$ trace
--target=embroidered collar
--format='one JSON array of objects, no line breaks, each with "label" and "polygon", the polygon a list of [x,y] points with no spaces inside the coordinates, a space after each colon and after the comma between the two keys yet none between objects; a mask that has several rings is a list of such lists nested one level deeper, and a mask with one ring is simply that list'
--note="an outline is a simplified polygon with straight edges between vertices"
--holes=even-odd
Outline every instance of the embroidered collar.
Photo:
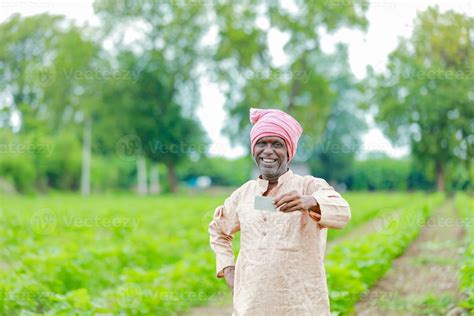
[{"label": "embroidered collar", "polygon": [[[293,175],[293,173],[291,169],[288,169],[287,171],[278,178],[278,182],[277,187],[281,186],[281,185],[289,180]],[[259,187],[265,190],[267,190],[269,181],[262,178],[261,174],[257,179],[257,180]]]}]

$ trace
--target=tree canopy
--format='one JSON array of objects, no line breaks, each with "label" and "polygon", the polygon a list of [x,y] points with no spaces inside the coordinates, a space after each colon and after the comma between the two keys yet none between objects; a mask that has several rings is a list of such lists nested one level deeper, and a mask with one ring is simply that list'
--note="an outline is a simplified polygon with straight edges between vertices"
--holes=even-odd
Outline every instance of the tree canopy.
[{"label": "tree canopy", "polygon": [[474,78],[472,65],[474,65],[474,19],[452,11],[441,13],[438,8],[431,8],[418,15],[414,31],[410,38],[401,40],[400,44],[390,55],[386,73],[380,74],[372,74],[369,79],[371,104],[378,110],[376,117],[387,136],[399,144],[409,144],[414,157],[436,173],[438,190],[443,190],[446,170],[449,166],[460,164],[465,166],[465,172],[469,172],[471,161],[474,154]]}]

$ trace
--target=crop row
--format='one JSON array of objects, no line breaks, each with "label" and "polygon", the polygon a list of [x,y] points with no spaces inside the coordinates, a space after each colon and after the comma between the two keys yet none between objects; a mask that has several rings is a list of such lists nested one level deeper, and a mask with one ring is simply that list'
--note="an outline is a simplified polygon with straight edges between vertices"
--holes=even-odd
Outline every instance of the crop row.
[{"label": "crop row", "polygon": [[[174,197],[146,198],[126,197],[94,197],[83,199],[77,196],[60,195],[47,198],[27,198],[23,197],[5,198],[0,213],[3,219],[0,223],[0,255],[2,259],[0,263],[0,314],[26,314],[31,313],[92,315],[96,313],[107,313],[133,315],[153,314],[168,315],[208,301],[212,297],[226,290],[224,282],[214,277],[215,258],[209,247],[207,228],[215,206],[222,203],[223,198],[209,197],[178,198]],[[366,194],[349,194],[348,199],[351,204],[356,224],[377,216],[389,216],[392,210],[410,202],[410,195]],[[328,265],[329,279],[335,279]],[[376,205],[387,211],[374,209]],[[345,288],[338,285],[333,288]]]},{"label": "crop row", "polygon": [[470,311],[471,315],[474,315],[474,213],[473,215],[474,207],[474,198],[462,193],[457,193],[455,200],[455,206],[457,211],[464,223],[466,234],[466,246],[464,254],[464,259],[461,266],[460,273],[460,289],[463,294],[463,298],[460,304],[462,307]]},{"label": "crop row", "polygon": [[347,226],[342,230],[330,230],[328,233],[328,241],[334,240],[348,234],[354,229],[378,217],[386,217],[396,210],[409,204],[413,201],[423,197],[422,193],[405,193],[394,192],[390,193],[366,193],[362,194],[358,193],[348,193],[343,195],[350,203],[352,213],[351,219]]},{"label": "crop row", "polygon": [[369,288],[384,275],[391,266],[393,260],[402,254],[416,237],[433,209],[440,204],[443,199],[441,195],[432,195],[405,206],[399,214],[390,214],[384,218],[383,223],[376,231],[353,240],[344,241],[331,249],[326,258],[326,269],[328,276],[328,284],[330,292],[331,310],[334,314],[348,314],[357,302],[368,293]]}]

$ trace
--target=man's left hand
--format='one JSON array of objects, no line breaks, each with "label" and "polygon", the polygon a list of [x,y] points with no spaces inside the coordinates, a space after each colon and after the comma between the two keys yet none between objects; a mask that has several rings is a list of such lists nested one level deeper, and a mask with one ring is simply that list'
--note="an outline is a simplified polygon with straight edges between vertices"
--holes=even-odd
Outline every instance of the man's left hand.
[{"label": "man's left hand", "polygon": [[281,206],[280,211],[284,212],[303,211],[307,211],[314,208],[316,212],[319,211],[318,203],[314,197],[310,195],[302,195],[295,190],[290,192],[283,194],[277,197],[273,201],[277,208]]}]

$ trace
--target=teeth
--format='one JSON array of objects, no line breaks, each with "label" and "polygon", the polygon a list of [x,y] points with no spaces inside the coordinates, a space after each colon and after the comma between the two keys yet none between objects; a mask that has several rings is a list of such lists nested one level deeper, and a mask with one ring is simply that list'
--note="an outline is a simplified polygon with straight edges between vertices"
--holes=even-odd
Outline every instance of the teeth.
[{"label": "teeth", "polygon": [[277,160],[275,159],[267,159],[263,158],[263,161],[269,163],[275,162]]}]

